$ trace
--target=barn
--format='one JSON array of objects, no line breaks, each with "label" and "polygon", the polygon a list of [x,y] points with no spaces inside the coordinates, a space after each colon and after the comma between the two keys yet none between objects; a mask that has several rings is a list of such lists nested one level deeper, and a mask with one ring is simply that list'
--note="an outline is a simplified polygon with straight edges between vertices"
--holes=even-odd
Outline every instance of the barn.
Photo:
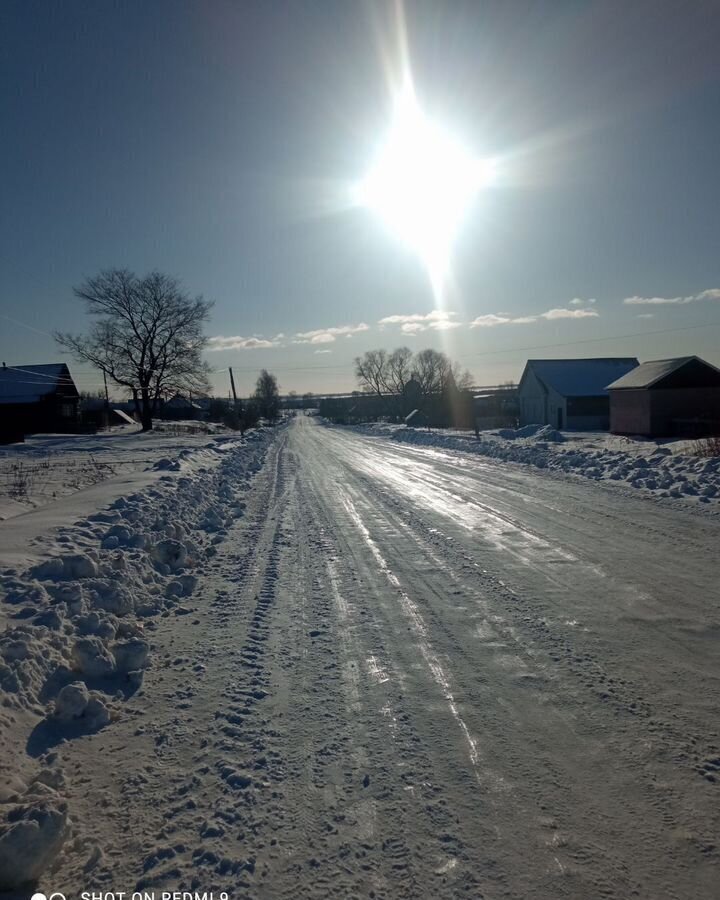
[{"label": "barn", "polygon": [[3,363],[0,373],[0,441],[21,440],[25,434],[63,432],[75,432],[79,426],[79,394],[66,364],[62,363],[8,367]]},{"label": "barn", "polygon": [[610,428],[613,433],[655,437],[670,436],[700,436],[720,433],[720,369],[695,356],[690,356],[646,362],[608,385],[610,400]]},{"label": "barn", "polygon": [[558,429],[575,430],[608,430],[610,422],[609,401],[607,385],[638,366],[637,358],[589,358],[585,359],[538,359],[528,360],[518,387],[521,425],[546,424]]}]

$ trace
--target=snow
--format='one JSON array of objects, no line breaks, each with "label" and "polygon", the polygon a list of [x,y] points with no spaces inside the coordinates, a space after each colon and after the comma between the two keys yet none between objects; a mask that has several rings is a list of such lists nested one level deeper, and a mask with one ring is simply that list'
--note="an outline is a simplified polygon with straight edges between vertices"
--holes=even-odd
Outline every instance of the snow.
[{"label": "snow", "polygon": [[[146,489],[166,473],[189,474],[202,468],[218,465],[224,447],[231,447],[240,439],[237,434],[223,429],[216,434],[198,433],[184,429],[183,423],[167,423],[169,431],[160,426],[157,431],[142,433],[136,425],[124,426],[94,435],[31,436],[25,443],[0,447],[0,566],[28,565],[44,556],[55,554],[62,548],[51,533],[137,490]],[[196,431],[201,423],[190,423]]]},{"label": "snow", "polygon": [[559,474],[578,476],[608,485],[622,485],[639,491],[648,498],[678,500],[695,505],[717,506],[720,501],[720,457],[704,458],[692,454],[692,441],[661,442],[612,436],[603,432],[591,433],[558,432],[550,426],[530,425],[517,429],[504,429],[482,432],[479,439],[464,431],[415,429],[400,425],[375,424],[347,427],[357,432],[415,445],[456,450],[508,462],[520,463]]},{"label": "snow", "polygon": [[12,819],[0,826],[0,890],[9,889],[35,880],[48,868],[60,851],[68,833],[67,805],[55,803],[52,799],[41,799],[35,803],[24,805],[16,805],[11,809]]},{"label": "snow", "polygon": [[[144,477],[110,477],[100,486],[77,486],[73,496],[56,501],[49,493],[32,499],[47,505],[0,524],[2,549],[0,632],[0,746],[1,770],[18,757],[27,735],[18,724],[35,720],[39,743],[51,741],[58,728],[73,728],[72,734],[96,732],[109,724],[123,693],[136,691],[153,656],[144,626],[163,614],[186,612],[177,601],[192,595],[198,580],[194,572],[216,554],[214,543],[243,513],[242,497],[274,436],[268,429],[257,429],[244,437],[176,439],[132,434],[75,439],[49,439],[13,449],[12,458],[52,453],[55,462],[92,451],[120,461]],[[57,852],[64,836],[64,816],[55,808],[29,803],[25,812],[6,812],[15,819],[0,827],[0,885],[11,887],[37,875]],[[30,548],[19,555],[5,538],[21,531]],[[19,839],[27,843],[28,855],[25,867],[12,863]],[[159,465],[173,449],[178,466]],[[52,684],[58,694],[49,706],[46,697]],[[16,799],[25,804],[30,788]]]},{"label": "snow", "polygon": [[[618,492],[612,479],[548,477],[542,469],[447,446],[388,439],[397,429],[326,428],[300,416],[288,426],[189,451],[179,470],[156,469],[148,483],[91,510],[47,538],[53,550],[45,557],[0,573],[8,626],[0,641],[0,885],[12,888],[29,878],[23,893],[92,890],[228,892],[231,897],[480,897],[691,897],[708,900],[717,896],[720,754],[718,719],[716,556],[720,518],[699,515],[688,503],[647,503],[639,490]],[[682,444],[639,444],[606,435],[553,435],[538,427],[491,438],[509,453],[617,453],[641,472],[686,456]]]}]

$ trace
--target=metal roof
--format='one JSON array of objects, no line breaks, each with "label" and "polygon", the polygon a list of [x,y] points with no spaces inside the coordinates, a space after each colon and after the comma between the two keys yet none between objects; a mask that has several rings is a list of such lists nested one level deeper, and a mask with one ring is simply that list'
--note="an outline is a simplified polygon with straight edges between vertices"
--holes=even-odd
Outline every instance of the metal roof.
[{"label": "metal roof", "polygon": [[75,386],[65,363],[19,366],[15,367],[3,366],[0,370],[0,403],[27,403],[38,402],[43,397],[53,393],[61,387],[66,387],[75,390]]},{"label": "metal roof", "polygon": [[199,405],[190,400],[186,397],[180,394],[176,394],[164,403],[163,408],[166,409],[184,409],[189,408],[196,409],[200,409]]},{"label": "metal roof", "polygon": [[610,382],[618,379],[639,365],[637,358],[588,358],[584,359],[530,359],[526,365],[526,371],[531,370],[545,386],[553,389],[563,397],[607,396],[607,386]]},{"label": "metal roof", "polygon": [[680,368],[689,362],[695,360],[715,370],[715,367],[695,356],[682,357],[660,360],[648,361],[640,365],[635,369],[609,384],[607,389],[636,389],[649,388]]}]

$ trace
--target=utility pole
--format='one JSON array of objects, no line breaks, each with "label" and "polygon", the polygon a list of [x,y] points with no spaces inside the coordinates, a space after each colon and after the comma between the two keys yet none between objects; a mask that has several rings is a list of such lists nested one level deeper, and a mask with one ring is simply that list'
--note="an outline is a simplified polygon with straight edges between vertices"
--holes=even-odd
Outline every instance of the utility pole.
[{"label": "utility pole", "polygon": [[238,418],[241,434],[242,435],[244,431],[242,416],[238,412],[238,403],[232,367],[229,367],[229,372],[232,391],[233,398],[234,402],[234,410]]},{"label": "utility pole", "polygon": [[235,408],[237,408],[237,398],[234,380],[232,368],[233,367],[229,367],[229,372],[232,392]]}]

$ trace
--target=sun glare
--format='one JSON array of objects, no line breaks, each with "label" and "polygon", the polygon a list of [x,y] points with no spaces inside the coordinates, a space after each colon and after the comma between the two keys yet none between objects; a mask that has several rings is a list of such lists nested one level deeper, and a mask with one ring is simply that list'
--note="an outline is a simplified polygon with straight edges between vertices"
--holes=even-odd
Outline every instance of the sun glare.
[{"label": "sun glare", "polygon": [[477,193],[491,182],[493,174],[492,161],[475,158],[459,143],[425,117],[414,99],[402,104],[396,115],[394,123],[369,172],[359,187],[359,202],[374,211],[399,238],[416,252],[424,263],[434,284],[441,280],[446,271],[452,246],[469,206]]}]

